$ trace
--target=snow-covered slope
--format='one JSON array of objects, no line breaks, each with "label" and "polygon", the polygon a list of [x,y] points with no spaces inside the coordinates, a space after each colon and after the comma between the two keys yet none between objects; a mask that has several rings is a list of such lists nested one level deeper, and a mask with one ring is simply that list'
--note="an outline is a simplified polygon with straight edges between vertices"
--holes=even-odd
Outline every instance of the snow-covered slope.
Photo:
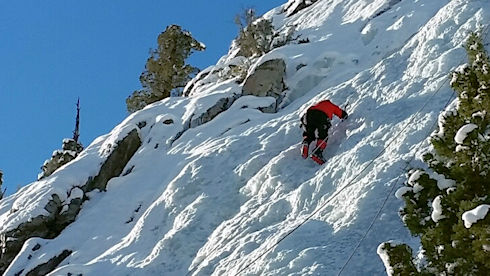
[{"label": "snow-covered slope", "polygon": [[[142,143],[119,177],[111,178],[104,193],[97,190],[88,193],[76,220],[53,239],[30,238],[10,265],[4,275],[23,275],[66,251],[67,255],[50,275],[337,275],[370,225],[394,185],[402,185],[405,165],[420,149],[428,146],[426,137],[452,94],[448,79],[450,71],[467,60],[462,45],[470,32],[485,28],[490,19],[490,3],[485,0],[320,0],[289,17],[281,6],[265,14],[279,30],[293,25],[302,39],[308,38],[309,43],[291,44],[278,48],[259,58],[251,60],[251,70],[268,59],[281,58],[286,61],[286,96],[276,114],[259,111],[276,101],[268,97],[241,96],[241,86],[232,80],[225,80],[208,73],[236,61],[231,52],[196,82],[190,97],[168,98],[128,117],[110,133],[95,140],[78,158],[47,178],[24,187],[17,193],[0,201],[0,233],[5,233],[38,216],[47,214],[45,207],[55,193],[64,203],[81,196],[79,187],[96,174],[114,146],[133,130],[137,130]],[[397,214],[401,202],[392,193],[374,225],[343,270],[342,275],[382,275],[386,271],[375,250],[380,242],[395,239],[403,240],[417,247],[417,240],[411,238]],[[299,150],[299,115],[310,105],[321,99],[328,99],[340,105],[348,104],[349,119],[344,122],[334,120],[325,154],[328,161],[323,167],[300,157]],[[199,116],[222,100],[233,105],[207,122]],[[413,161],[410,166],[421,165]]]}]

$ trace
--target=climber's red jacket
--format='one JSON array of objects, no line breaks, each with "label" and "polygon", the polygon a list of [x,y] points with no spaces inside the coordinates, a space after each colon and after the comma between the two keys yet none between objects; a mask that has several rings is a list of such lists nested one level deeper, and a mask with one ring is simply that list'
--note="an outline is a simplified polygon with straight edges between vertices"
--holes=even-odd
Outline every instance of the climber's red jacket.
[{"label": "climber's red jacket", "polygon": [[323,112],[324,113],[331,119],[333,118],[334,113],[337,117],[342,118],[342,109],[328,100],[324,100],[314,105],[309,108],[311,110],[318,110]]}]

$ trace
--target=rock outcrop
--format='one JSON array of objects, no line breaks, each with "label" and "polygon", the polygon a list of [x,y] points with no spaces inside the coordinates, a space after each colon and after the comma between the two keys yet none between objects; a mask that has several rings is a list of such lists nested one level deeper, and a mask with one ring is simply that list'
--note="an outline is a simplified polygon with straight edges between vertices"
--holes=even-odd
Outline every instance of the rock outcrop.
[{"label": "rock outcrop", "polygon": [[26,276],[34,276],[45,275],[49,273],[55,269],[65,258],[69,256],[72,252],[71,250],[67,250],[65,249],[58,255],[54,257],[47,262],[38,266],[32,270],[27,273],[26,272]]},{"label": "rock outcrop", "polygon": [[[33,237],[38,237],[46,239],[52,239],[59,235],[67,226],[73,222],[80,211],[84,201],[88,199],[85,194],[95,189],[105,191],[108,181],[112,178],[121,175],[124,168],[141,144],[137,129],[133,129],[125,138],[118,142],[116,146],[101,167],[98,175],[93,178],[88,180],[82,187],[74,187],[69,191],[67,200],[62,201],[59,195],[55,194],[51,194],[51,199],[44,208],[48,214],[35,217],[28,221],[21,224],[15,229],[0,234],[0,274],[4,273],[12,261],[22,248],[25,241]],[[71,254],[71,251],[65,250],[58,256],[54,258],[48,263],[38,266],[36,271],[27,272],[27,275],[44,275],[55,268],[60,262]]]},{"label": "rock outcrop", "polygon": [[284,81],[286,65],[283,59],[273,59],[265,62],[261,64],[256,68],[254,72],[247,77],[243,86],[242,93],[244,95],[253,95],[261,97],[266,97],[268,96],[276,98],[279,103],[283,96],[282,92],[286,89]]},{"label": "rock outcrop", "polygon": [[312,5],[313,4],[319,0],[290,0],[286,5],[285,9],[283,10],[285,11],[287,16],[291,16],[295,14],[301,10]]},{"label": "rock outcrop", "polygon": [[49,176],[62,166],[70,162],[77,157],[79,153],[83,150],[83,146],[75,140],[71,139],[63,139],[62,150],[58,150],[53,153],[51,159],[45,161],[45,162],[41,168],[43,172],[39,174],[38,179],[39,180]]}]

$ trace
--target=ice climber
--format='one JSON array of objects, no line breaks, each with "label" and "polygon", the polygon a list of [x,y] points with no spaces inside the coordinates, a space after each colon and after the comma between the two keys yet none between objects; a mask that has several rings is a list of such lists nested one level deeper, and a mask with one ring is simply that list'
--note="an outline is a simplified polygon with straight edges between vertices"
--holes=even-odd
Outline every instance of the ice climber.
[{"label": "ice climber", "polygon": [[308,108],[306,112],[301,117],[301,127],[303,130],[303,140],[301,150],[302,157],[306,159],[309,155],[309,145],[316,140],[316,146],[311,155],[311,158],[317,163],[321,165],[325,163],[325,160],[323,156],[323,150],[327,147],[328,132],[334,114],[342,120],[346,119],[348,116],[347,112],[328,100],[323,100]]}]

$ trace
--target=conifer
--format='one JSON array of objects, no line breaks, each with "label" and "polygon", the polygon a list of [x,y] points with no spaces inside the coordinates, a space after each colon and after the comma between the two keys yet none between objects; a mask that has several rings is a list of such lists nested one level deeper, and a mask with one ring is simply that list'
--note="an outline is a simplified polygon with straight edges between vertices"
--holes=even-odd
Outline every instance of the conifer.
[{"label": "conifer", "polygon": [[143,88],[134,92],[126,100],[127,108],[129,112],[135,112],[152,103],[174,95],[180,95],[185,86],[200,70],[196,67],[186,64],[185,60],[195,51],[203,51],[206,47],[201,43],[193,38],[191,34],[177,25],[170,25],[159,35],[157,40],[158,46],[150,51],[150,56],[146,62],[145,71],[141,74],[140,79]]},{"label": "conifer", "polygon": [[411,256],[408,246],[397,251],[388,252],[391,267],[403,267],[411,271],[408,275],[426,274],[449,275],[490,275],[490,214],[481,217],[472,223],[465,221],[464,214],[478,207],[490,204],[490,121],[489,113],[490,107],[490,62],[480,37],[474,33],[469,36],[465,47],[468,57],[468,63],[456,69],[451,76],[451,86],[458,94],[457,107],[443,112],[439,118],[439,130],[430,138],[434,149],[423,157],[429,168],[413,170],[409,173],[409,179],[406,184],[408,191],[402,196],[406,204],[401,211],[402,219],[413,235],[420,237],[426,263],[416,270],[412,259],[407,265],[406,256]]}]

